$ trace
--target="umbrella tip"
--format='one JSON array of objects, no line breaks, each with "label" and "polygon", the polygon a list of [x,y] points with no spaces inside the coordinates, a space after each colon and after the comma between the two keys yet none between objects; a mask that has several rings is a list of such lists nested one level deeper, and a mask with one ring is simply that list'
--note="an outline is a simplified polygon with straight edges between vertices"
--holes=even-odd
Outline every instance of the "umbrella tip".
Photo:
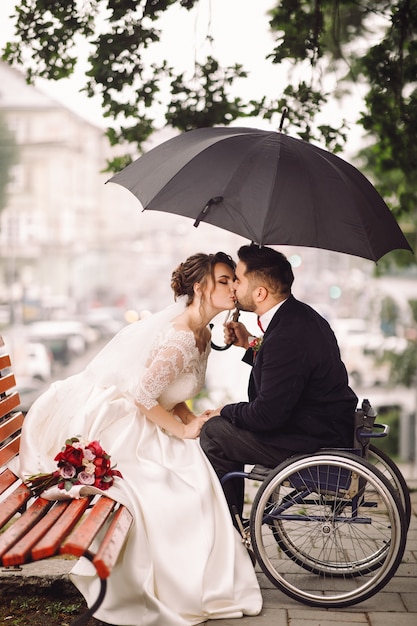
[{"label": "umbrella tip", "polygon": [[284,121],[287,116],[288,118],[288,108],[286,107],[284,107],[281,118],[279,128],[279,132],[283,131],[282,130]]}]

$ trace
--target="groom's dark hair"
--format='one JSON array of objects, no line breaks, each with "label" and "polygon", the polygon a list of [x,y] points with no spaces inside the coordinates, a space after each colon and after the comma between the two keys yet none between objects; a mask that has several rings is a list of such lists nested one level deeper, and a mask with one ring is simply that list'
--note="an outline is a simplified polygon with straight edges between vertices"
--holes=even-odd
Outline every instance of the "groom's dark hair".
[{"label": "groom's dark hair", "polygon": [[238,251],[238,257],[246,266],[246,276],[263,281],[270,287],[273,292],[278,292],[284,295],[291,293],[291,287],[294,280],[294,276],[291,264],[285,256],[280,252],[268,247],[260,246],[257,244],[243,245]]}]

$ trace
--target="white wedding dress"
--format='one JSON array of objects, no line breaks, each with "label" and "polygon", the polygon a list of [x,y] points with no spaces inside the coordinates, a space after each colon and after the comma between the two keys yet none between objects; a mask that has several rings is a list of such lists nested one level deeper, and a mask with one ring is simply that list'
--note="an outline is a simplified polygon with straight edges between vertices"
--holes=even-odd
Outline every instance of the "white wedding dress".
[{"label": "white wedding dress", "polygon": [[[105,600],[95,617],[109,624],[120,626],[190,626],[210,619],[237,618],[243,615],[258,615],[262,605],[260,590],[250,559],[231,521],[220,483],[197,440],[180,440],[163,431],[144,416],[134,403],[134,398],[149,409],[157,400],[170,411],[176,404],[197,394],[203,385],[210,346],[202,355],[197,350],[192,332],[177,329],[170,322],[164,328],[148,354],[144,369],[137,369],[135,363],[117,362],[120,352],[126,351],[123,362],[128,354],[139,354],[141,346],[136,343],[135,331],[129,328],[122,332],[125,348],[116,341],[113,369],[106,362],[113,353],[105,348],[98,367],[89,367],[82,373],[55,383],[33,405],[24,422],[20,459],[21,476],[57,469],[53,459],[68,437],[81,435],[90,441],[97,438],[123,475],[123,479],[117,478],[107,494],[126,505],[134,516],[134,522],[125,548],[109,580]],[[74,567],[70,577],[91,606],[97,595],[99,582],[90,563],[82,558]],[[123,378],[129,378],[129,383],[122,383]],[[117,383],[111,385],[109,377]]]}]

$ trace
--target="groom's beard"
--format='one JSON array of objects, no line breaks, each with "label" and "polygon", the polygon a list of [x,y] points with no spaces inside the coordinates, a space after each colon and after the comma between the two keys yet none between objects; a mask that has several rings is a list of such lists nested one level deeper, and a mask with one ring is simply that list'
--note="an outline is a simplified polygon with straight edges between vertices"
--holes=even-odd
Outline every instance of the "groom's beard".
[{"label": "groom's beard", "polygon": [[236,299],[236,300],[235,304],[237,309],[241,311],[251,312],[255,312],[256,308],[256,306],[252,298],[248,296],[245,296],[241,299]]}]

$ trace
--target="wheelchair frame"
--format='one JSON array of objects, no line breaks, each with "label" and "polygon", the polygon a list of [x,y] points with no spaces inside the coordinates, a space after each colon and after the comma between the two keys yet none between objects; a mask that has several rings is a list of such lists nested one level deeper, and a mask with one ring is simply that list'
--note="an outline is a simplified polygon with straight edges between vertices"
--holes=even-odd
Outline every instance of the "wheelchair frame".
[{"label": "wheelchair frame", "polygon": [[354,447],[350,449],[323,449],[311,455],[295,455],[273,469],[257,465],[247,472],[230,472],[223,477],[222,483],[232,478],[242,478],[261,482],[251,508],[249,526],[245,528],[237,518],[243,542],[264,573],[274,585],[290,597],[307,605],[328,608],[343,608],[366,600],[382,589],[396,573],[404,553],[411,512],[410,496],[406,482],[399,469],[390,458],[370,443],[371,439],[387,436],[389,429],[385,424],[375,424],[376,414],[366,399],[355,415]]}]

